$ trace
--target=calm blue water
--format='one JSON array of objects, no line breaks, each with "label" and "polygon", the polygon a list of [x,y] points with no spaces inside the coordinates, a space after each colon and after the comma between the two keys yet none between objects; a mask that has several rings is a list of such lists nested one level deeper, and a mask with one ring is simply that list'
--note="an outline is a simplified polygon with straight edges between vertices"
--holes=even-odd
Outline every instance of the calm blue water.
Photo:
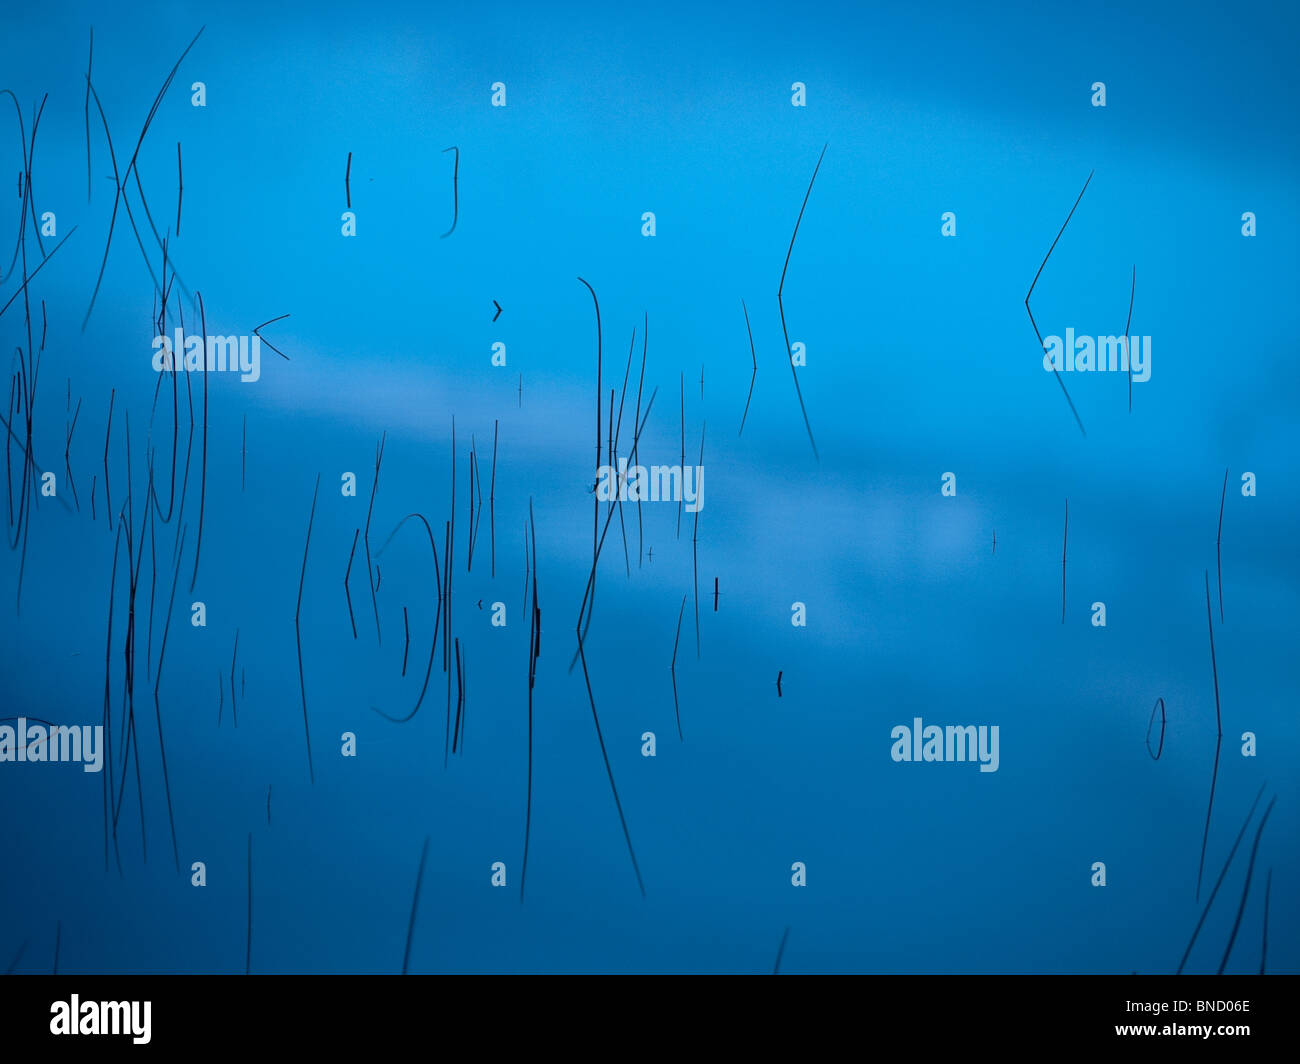
[{"label": "calm blue water", "polygon": [[[524,5],[131,5],[47,4],[2,14],[0,86],[16,93],[26,137],[46,92],[31,168],[35,215],[56,214],[46,252],[77,227],[29,287],[32,340],[20,295],[0,319],[14,374],[32,388],[33,459],[56,476],[56,498],[22,486],[26,409],[12,402],[10,552],[0,568],[0,715],[95,726],[105,719],[105,646],[113,768],[0,762],[0,963],[27,972],[64,972],[243,972],[251,834],[253,972],[400,971],[421,849],[429,845],[410,955],[411,971],[770,972],[787,927],[782,972],[1172,972],[1257,792],[1267,785],[1187,967],[1217,970],[1240,904],[1258,819],[1274,796],[1228,972],[1258,971],[1270,869],[1268,971],[1300,970],[1297,672],[1297,161],[1296,11],[1287,4],[1002,6],[994,13],[953,5],[574,6],[559,14]],[[145,523],[148,445],[165,517],[171,472],[171,380],[151,368],[156,292],[130,220],[159,276],[163,260],[132,173],[93,310],[83,330],[114,214],[114,163],[92,98],[87,203],[85,69],[94,24],[93,79],[122,175],[169,68],[203,26],[142,141],[136,171],[172,267],[168,332],[203,299],[208,334],[247,334],[268,319],[257,382],[210,374],[203,483],[203,375],[189,376],[196,434],[185,481],[190,406],[181,374],[175,518]],[[667,501],[616,510],[601,556],[585,659],[608,758],[646,892],[639,891],[580,669],[568,670],[591,561],[593,449],[636,338],[618,452],[628,453],[647,315],[641,461],[660,464],[704,464],[700,520]],[[1093,177],[1030,303],[1043,335],[1120,335],[1151,336],[1150,380],[1109,372],[1063,374],[1087,438],[1042,360],[1023,299],[1089,173]],[[427,537],[410,512],[428,517],[443,562],[455,420],[456,507],[451,633],[463,656],[463,745],[444,755],[457,710],[456,662],[444,673],[442,633],[420,712],[400,725],[420,694],[439,594]],[[999,765],[894,762],[890,730],[922,723],[998,727]],[[532,501],[542,622],[534,699],[532,815],[525,898],[520,904],[529,744],[525,526]],[[136,555],[134,738],[124,767],[130,546],[116,524],[130,485]],[[0,306],[22,285],[17,195],[0,191]],[[825,145],[783,286],[785,317],[819,457],[814,458],[785,356],[777,290],[796,217]],[[1204,580],[1209,571],[1223,738],[1200,895],[1195,897],[1217,734]],[[0,98],[0,179],[25,169],[16,111]],[[153,694],[180,529],[186,533],[155,713]],[[482,513],[467,571],[472,442]],[[1157,697],[1168,713],[1160,761],[1144,741]],[[301,656],[314,781],[310,778],[294,625],[301,577]],[[350,550],[369,513],[375,606],[361,541],[344,591]],[[598,293],[604,343],[600,393],[594,307],[581,275]],[[682,739],[678,739],[670,662],[685,594],[676,667]],[[342,236],[347,153],[356,237]],[[758,368],[744,433],[738,435],[752,371],[744,300]],[[176,236],[177,141],[184,161],[181,230]],[[1221,601],[1215,555],[1225,467]],[[1059,561],[1069,498],[1065,622]],[[27,217],[27,272],[42,260]],[[158,742],[166,749],[175,854]]]}]

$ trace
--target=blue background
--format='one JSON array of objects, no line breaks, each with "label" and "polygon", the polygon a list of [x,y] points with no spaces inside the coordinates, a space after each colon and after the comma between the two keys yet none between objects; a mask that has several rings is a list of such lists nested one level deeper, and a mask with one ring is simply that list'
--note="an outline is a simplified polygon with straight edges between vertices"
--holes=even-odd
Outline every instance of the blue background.
[{"label": "blue background", "polygon": [[[35,405],[35,461],[63,477],[67,397],[83,403],[70,455],[80,509],[38,499],[18,602],[19,549],[0,568],[0,715],[100,723],[113,536],[105,516],[102,437],[116,388],[109,457],[115,511],[126,495],[125,418],[129,412],[137,525],[154,388],[151,276],[120,209],[101,293],[83,332],[113,208],[112,161],[91,101],[91,202],[86,202],[85,63],[94,24],[94,79],[123,171],[156,93],[187,43],[203,27],[144,140],[138,168],[158,231],[175,228],[176,141],[184,146],[183,224],[169,251],[187,288],[203,292],[209,333],[244,333],[273,316],[259,382],[212,375],[202,560],[190,595],[201,457],[195,444],[184,519],[188,531],[159,696],[180,858],[173,860],[147,665],[135,663],[143,811],[130,771],[114,854],[105,867],[102,779],[73,765],[0,764],[0,964],[48,972],[61,922],[61,972],[241,972],[245,964],[247,834],[253,846],[253,972],[399,971],[422,841],[431,840],[410,958],[412,971],[767,972],[788,926],[782,972],[1160,972],[1173,970],[1257,789],[1276,796],[1229,971],[1258,971],[1265,873],[1273,871],[1268,970],[1300,969],[1297,741],[1297,172],[1296,9],[1291,4],[857,5],[341,5],[44,4],[4,9],[0,68],[26,123],[47,91],[33,166],[36,207],[73,235],[30,286],[50,316]],[[646,463],[680,461],[679,381],[689,464],[705,431],[705,504],[699,520],[699,657],[695,651],[690,514],[645,503],[643,562],[629,510],[629,576],[616,515],[602,557],[587,655],[596,705],[647,893],[637,891],[579,669],[567,671],[589,565],[597,328],[581,275],[600,296],[606,408],[648,314]],[[446,690],[440,647],[424,708],[399,725],[419,690],[435,606],[428,544],[409,524],[380,559],[379,642],[360,549],[352,571],[355,641],[341,583],[355,529],[364,527],[379,437],[388,434],[370,536],[374,551],[416,509],[440,532],[448,515],[453,415],[458,469],[454,631],[467,663],[466,748],[444,765]],[[1120,334],[1136,266],[1131,332],[1152,337],[1152,377],[1129,392],[1122,373],[1066,378],[1089,435],[1082,437],[1040,355],[1023,303],[1030,281],[1090,171],[1093,179],[1033,295],[1042,333]],[[889,730],[918,716],[928,723],[999,725],[1001,768],[891,762]],[[537,666],[533,813],[526,900],[519,904],[528,732],[523,530],[531,498],[536,521],[543,650]],[[1188,966],[1216,970],[1241,896],[1253,821]],[[828,145],[790,261],[783,304],[821,460],[812,455],[785,360],[776,293],[796,216],[822,146]],[[494,580],[485,505],[471,573],[465,571],[470,437],[485,489],[499,419]],[[1216,735],[1203,580],[1210,571],[1224,738],[1200,904],[1194,895]],[[293,614],[316,475],[321,483],[302,599],[303,658],[315,771],[308,781]],[[120,567],[111,663],[115,757],[121,753],[125,565]],[[159,523],[153,661],[166,614],[175,526]],[[0,99],[0,179],[23,169],[14,108]],[[677,739],[669,667],[682,595],[688,595],[677,666],[684,742]],[[1156,697],[1169,707],[1164,754],[1152,762],[1143,740]],[[228,671],[236,628],[247,685],[232,728]],[[21,298],[0,319],[0,346],[27,348]],[[1060,621],[1060,549],[1065,498],[1070,514],[1066,624]],[[170,417],[165,388],[151,430],[165,477]],[[737,436],[752,367],[741,299],[752,323],[758,372],[744,436]],[[347,152],[357,237],[340,236]],[[1214,547],[1224,467],[1222,626]],[[131,180],[128,195],[156,272],[161,262]],[[0,215],[0,252],[17,239],[17,197]],[[411,614],[411,666],[401,678],[402,606]],[[452,144],[460,147],[458,223],[452,217]],[[1,254],[0,303],[21,284]],[[207,604],[207,628],[187,624],[193,600]],[[490,886],[492,862],[506,862],[508,888]],[[1258,735],[1258,757],[1241,757],[1241,732]],[[942,212],[956,212],[957,238],[940,237]],[[340,495],[342,472],[357,473],[357,498]],[[508,627],[489,626],[495,600],[506,602]]]}]

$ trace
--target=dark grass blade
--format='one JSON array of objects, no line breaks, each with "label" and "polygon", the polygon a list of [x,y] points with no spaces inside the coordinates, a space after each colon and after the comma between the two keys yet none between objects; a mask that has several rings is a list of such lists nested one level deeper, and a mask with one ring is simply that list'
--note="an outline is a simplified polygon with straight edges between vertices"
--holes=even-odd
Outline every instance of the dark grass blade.
[{"label": "dark grass blade", "polygon": [[1276,795],[1266,808],[1257,829],[1253,844],[1244,885],[1235,921],[1216,975],[1223,975],[1238,933],[1246,905],[1253,876],[1253,872],[1262,835],[1276,800]]},{"label": "dark grass blade", "polygon": [[423,846],[417,876],[410,914],[401,975],[407,975],[409,970],[409,963],[422,882],[429,844],[429,840],[427,836]]},{"label": "dark grass blade", "polygon": [[[1043,270],[1079,204],[1094,174],[1091,171],[1081,191],[1034,277],[1025,299],[1025,305],[1041,349],[1045,354],[1047,349],[1030,307],[1030,299]],[[1086,439],[1086,431],[1058,370],[1053,366],[1054,375],[1065,397],[1076,422],[1082,434]]]},{"label": "dark grass blade", "polygon": [[751,401],[756,377],[757,368],[756,355],[753,340],[752,332],[745,302],[742,297],[742,308],[744,313],[751,352],[752,366],[751,380],[738,436],[742,435]]},{"label": "dark grass blade", "polygon": [[787,926],[783,934],[774,966],[772,975],[779,975],[781,963],[789,934],[790,928]]},{"label": "dark grass blade", "polygon": [[1216,744],[1211,786],[1199,864],[1196,897],[1199,900],[1209,828],[1213,808],[1222,741],[1222,730],[1219,689],[1217,677],[1217,662],[1215,656],[1210,596],[1207,571],[1205,575],[1207,618],[1215,696],[1216,720]]},{"label": "dark grass blade", "polygon": [[819,460],[819,456],[798,380],[797,372],[792,359],[790,345],[783,304],[783,290],[789,263],[799,228],[817,175],[828,145],[824,145],[811,179],[796,222],[785,261],[778,290],[778,304],[783,331],[785,356],[790,365],[800,407],[815,458]]},{"label": "dark grass blade", "polygon": [[1222,868],[1178,966],[1175,974],[1182,974],[1194,945],[1226,875],[1264,790],[1265,785],[1261,784],[1253,802],[1229,851]]},{"label": "dark grass blade", "polygon": [[303,710],[304,730],[309,767],[310,780],[314,785],[314,768],[311,751],[307,701],[305,693],[305,680],[303,668],[300,619],[303,589],[305,582],[305,573],[321,474],[317,474],[308,527],[304,547],[304,555],[301,569],[295,621],[295,629],[300,689]]}]

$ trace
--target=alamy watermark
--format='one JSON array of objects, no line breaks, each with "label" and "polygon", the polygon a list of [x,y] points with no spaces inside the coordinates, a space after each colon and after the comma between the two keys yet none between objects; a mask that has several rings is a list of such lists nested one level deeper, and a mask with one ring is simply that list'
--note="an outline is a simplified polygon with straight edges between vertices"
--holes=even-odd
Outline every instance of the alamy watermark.
[{"label": "alamy watermark", "polygon": [[663,501],[682,502],[687,512],[695,513],[703,509],[703,466],[629,466],[626,458],[619,457],[617,469],[605,464],[597,469],[596,496],[599,501]]},{"label": "alamy watermark", "polygon": [[81,1001],[79,995],[72,994],[69,1001],[58,1000],[50,1005],[51,1018],[49,1028],[52,1035],[130,1035],[134,1044],[148,1044],[151,1039],[151,1001]]},{"label": "alamy watermark", "polygon": [[912,726],[898,725],[891,730],[891,738],[895,740],[891,750],[891,759],[896,762],[946,762],[979,761],[981,772],[997,772],[999,765],[999,726],[978,725],[953,726],[923,725],[922,718],[914,718]]},{"label": "alamy watermark", "polygon": [[1067,328],[1065,338],[1053,335],[1044,338],[1043,366],[1046,371],[1071,372],[1103,371],[1131,373],[1133,382],[1146,382],[1151,376],[1151,336],[1075,336],[1073,328]]},{"label": "alamy watermark", "polygon": [[171,371],[181,367],[190,372],[228,371],[241,373],[241,382],[256,382],[260,376],[261,337],[257,335],[218,336],[186,335],[180,327],[174,329],[174,339],[164,335],[157,335],[152,342],[154,352],[152,365],[156,372]]},{"label": "alamy watermark", "polygon": [[82,762],[84,772],[97,773],[102,769],[103,747],[102,743],[103,725],[67,726],[30,722],[24,717],[18,717],[15,725],[0,725],[0,762]]}]

